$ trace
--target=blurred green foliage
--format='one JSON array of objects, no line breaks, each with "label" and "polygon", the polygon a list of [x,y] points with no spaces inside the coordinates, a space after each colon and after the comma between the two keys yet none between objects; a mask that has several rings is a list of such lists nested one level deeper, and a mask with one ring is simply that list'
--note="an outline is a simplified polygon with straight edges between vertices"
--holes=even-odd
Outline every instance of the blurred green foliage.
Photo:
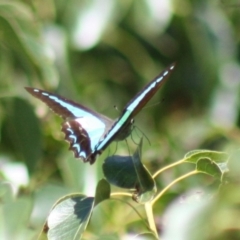
[{"label": "blurred green foliage", "polygon": [[[90,194],[95,191],[96,181],[102,177],[101,166],[103,159],[109,154],[108,149],[93,167],[74,159],[63,139],[60,129],[61,120],[49,111],[45,105],[34,99],[24,90],[24,86],[33,86],[54,92],[76,101],[112,118],[117,118],[119,113],[113,108],[114,104],[120,109],[148,82],[172,62],[178,62],[175,72],[147,107],[143,109],[136,118],[136,124],[150,140],[151,146],[145,143],[143,149],[143,161],[151,172],[179,159],[187,152],[196,149],[205,149],[225,151],[231,154],[238,148],[240,140],[239,127],[240,123],[239,104],[240,72],[239,62],[240,58],[240,5],[238,0],[225,1],[221,0],[166,0],[162,1],[152,0],[127,1],[95,0],[85,1],[75,0],[65,1],[18,0],[0,1],[0,174],[1,181],[11,183],[12,191],[23,197],[17,201],[27,201],[28,208],[32,204],[30,223],[31,229],[40,229],[52,205],[60,196],[75,191]],[[163,200],[156,205],[156,219],[160,220],[164,210],[175,197],[187,190],[195,188],[213,189],[214,181],[204,176],[189,178],[170,189]],[[157,180],[158,187],[162,188],[170,181],[188,170],[188,164],[161,175]],[[126,218],[122,206],[113,206],[112,221],[113,225]],[[131,218],[125,230],[118,226],[120,232],[136,232],[140,225],[131,225],[137,219]],[[128,154],[128,149],[124,143],[119,143],[117,151]],[[217,234],[229,234],[222,225]],[[232,192],[236,191],[238,184],[233,183]],[[131,149],[135,149],[135,144],[129,143]],[[112,229],[105,225],[106,233]],[[37,232],[25,233],[27,237]],[[116,151],[114,145],[109,153]],[[235,174],[240,172],[238,164]],[[96,228],[93,223],[89,230]],[[99,218],[96,212],[95,219]]]}]

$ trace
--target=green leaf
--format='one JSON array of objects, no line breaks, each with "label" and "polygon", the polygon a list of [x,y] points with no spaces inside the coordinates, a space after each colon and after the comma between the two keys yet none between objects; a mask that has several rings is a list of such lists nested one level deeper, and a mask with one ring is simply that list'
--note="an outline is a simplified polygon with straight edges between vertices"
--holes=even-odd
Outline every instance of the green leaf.
[{"label": "green leaf", "polygon": [[16,53],[16,57],[20,58],[23,65],[29,72],[33,73],[34,69],[34,75],[38,72],[45,81],[49,80],[50,83],[56,82],[57,78],[57,74],[53,63],[53,59],[50,58],[49,51],[48,47],[41,37],[41,29],[36,20],[29,6],[18,1],[9,2],[5,1],[5,2],[0,3],[0,19],[1,39],[4,44],[15,53]]},{"label": "green leaf", "polygon": [[[91,0],[93,1],[81,2],[77,1],[70,4],[70,8],[66,8],[68,15],[67,22],[68,20],[68,27],[71,31],[71,36],[70,34],[71,41],[75,48],[82,50],[86,50],[96,45],[100,40],[102,36],[109,24],[114,22],[115,18],[114,11],[112,10],[116,9],[117,1],[109,1],[104,3],[104,8],[102,8],[100,12],[99,10],[103,4],[97,0]],[[95,23],[89,28],[89,19]],[[85,41],[87,37],[88,41]],[[91,17],[94,16],[94,19]]]},{"label": "green leaf", "polygon": [[94,203],[94,197],[87,197],[81,194],[76,194],[70,197],[66,197],[56,204],[49,216],[47,222],[47,234],[49,240],[56,239],[72,240],[76,240],[80,239],[89,221],[92,211]]},{"label": "green leaf", "polygon": [[210,159],[206,158],[202,158],[198,160],[197,163],[196,169],[200,172],[210,175],[213,177],[218,178],[220,180],[222,176],[222,172],[218,165],[215,162]]},{"label": "green leaf", "polygon": [[108,182],[114,185],[119,187],[128,189],[132,189],[136,188],[137,180],[137,176],[134,167],[132,163],[132,157],[128,156],[122,156],[114,155],[105,159],[103,166],[103,172]]},{"label": "green leaf", "polygon": [[150,173],[147,169],[142,163],[141,160],[142,140],[142,138],[137,149],[132,158],[133,162],[137,176],[138,182],[137,191],[136,191],[134,196],[132,197],[136,200],[141,203],[144,203],[150,201],[154,196],[156,192],[156,186],[155,182]]},{"label": "green leaf", "polygon": [[207,150],[194,150],[189,152],[184,156],[184,161],[186,162],[195,163],[195,164],[197,163],[199,159],[203,158],[207,158],[212,160],[213,161],[217,163],[227,162],[229,157],[228,153],[215,151]]},{"label": "green leaf", "polygon": [[108,182],[104,179],[103,179],[99,181],[96,189],[95,198],[95,202],[94,204],[95,206],[101,202],[105,200],[110,198],[110,186]]},{"label": "green leaf", "polygon": [[32,209],[32,199],[23,197],[22,197],[21,198],[6,202],[1,202],[0,207],[0,239],[36,239],[36,235],[35,233],[35,237],[33,237],[34,233],[31,229],[26,227],[27,226],[29,225],[29,221]]},{"label": "green leaf", "polygon": [[141,156],[142,140],[140,143],[136,151],[133,156],[119,156],[115,155],[107,158],[103,165],[103,172],[106,178],[110,183],[114,185],[122,188],[133,189],[135,190],[133,197],[136,200],[140,202],[144,202],[148,201],[152,199],[156,191],[155,183],[151,175],[144,165],[142,164],[141,160]]},{"label": "green leaf", "polygon": [[3,129],[4,131],[3,135],[4,141],[8,142],[8,151],[12,151],[14,149],[16,153],[20,156],[20,158],[25,160],[27,166],[30,173],[35,169],[38,162],[41,157],[42,149],[42,137],[40,128],[40,124],[33,111],[31,106],[24,100],[20,98],[14,98],[10,100],[12,101],[8,101],[5,107],[6,107],[7,116],[3,125]]}]

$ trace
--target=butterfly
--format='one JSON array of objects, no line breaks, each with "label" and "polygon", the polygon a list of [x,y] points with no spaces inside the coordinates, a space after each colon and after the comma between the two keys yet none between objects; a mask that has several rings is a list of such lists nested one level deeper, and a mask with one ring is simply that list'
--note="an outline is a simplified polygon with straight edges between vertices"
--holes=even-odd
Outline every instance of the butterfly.
[{"label": "butterfly", "polygon": [[85,162],[92,164],[96,161],[97,156],[101,154],[104,149],[113,141],[118,141],[123,140],[130,135],[133,127],[133,118],[146,104],[153,96],[156,92],[168,78],[176,64],[172,64],[149,83],[139,92],[136,95],[125,107],[117,120],[113,120],[82,105],[73,101],[52,93],[35,88],[25,87],[25,88],[29,93],[43,102],[52,110],[63,118],[62,131],[65,135],[65,138],[70,144],[69,150],[73,150],[75,158],[80,158]]}]

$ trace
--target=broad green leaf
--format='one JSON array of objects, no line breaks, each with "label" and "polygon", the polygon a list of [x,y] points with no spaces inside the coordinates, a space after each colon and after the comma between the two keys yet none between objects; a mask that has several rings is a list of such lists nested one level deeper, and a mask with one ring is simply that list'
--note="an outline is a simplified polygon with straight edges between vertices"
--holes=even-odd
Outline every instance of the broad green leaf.
[{"label": "broad green leaf", "polygon": [[5,202],[1,202],[0,207],[0,239],[32,239],[36,238],[36,233],[35,233],[31,230],[32,229],[25,227],[29,225],[29,222],[30,216],[32,209],[32,199],[28,198],[18,198],[20,199],[15,199],[11,201]]},{"label": "broad green leaf", "polygon": [[104,179],[103,179],[99,181],[96,189],[95,198],[95,202],[94,204],[95,206],[101,202],[105,200],[110,198],[110,191],[111,191],[109,183]]},{"label": "broad green leaf", "polygon": [[4,130],[6,141],[8,140],[13,148],[26,162],[29,172],[32,173],[36,166],[38,161],[41,157],[42,148],[41,137],[40,124],[33,111],[31,106],[24,100],[20,98],[13,98],[11,102],[7,104],[8,112],[7,118],[4,125]]},{"label": "broad green leaf", "polygon": [[20,158],[25,160],[30,174],[35,169],[38,162],[41,156],[42,150],[42,140],[41,135],[40,124],[33,111],[32,107],[24,100],[20,98],[14,98],[10,100],[12,101],[7,102],[6,107],[7,116],[5,120],[3,130],[4,128],[4,134],[3,138],[5,137],[6,142],[8,142],[8,147],[13,148],[10,150],[9,148],[8,151],[15,150],[18,155],[19,153]]},{"label": "broad green leaf", "polygon": [[133,156],[119,156],[115,155],[107,158],[103,165],[103,172],[107,180],[112,184],[122,188],[133,189],[135,190],[133,198],[140,202],[145,202],[150,200],[154,195],[156,191],[155,183],[151,175],[146,168],[141,162],[141,156],[142,140]]},{"label": "broad green leaf", "polygon": [[[107,27],[109,26],[109,23],[113,23],[116,15],[114,15],[114,9],[117,3],[116,1],[106,0],[92,0],[85,2],[76,2],[72,5],[68,16],[67,21],[69,21],[69,29],[71,29],[71,35],[70,35],[72,43],[76,48],[82,50],[86,50],[91,48],[97,44],[100,40]],[[91,27],[88,25],[91,24]],[[101,11],[98,10],[101,9]]]},{"label": "broad green leaf", "polygon": [[134,167],[132,163],[132,157],[128,156],[122,156],[114,155],[105,159],[103,166],[103,172],[108,182],[116,186],[123,188],[129,189],[133,189],[136,187],[137,181],[137,176]]},{"label": "broad green leaf", "polygon": [[34,192],[34,206],[31,217],[31,226],[35,227],[40,226],[42,226],[46,220],[48,215],[54,204],[59,199],[63,196],[65,196],[70,193],[70,189],[67,189],[63,184],[59,185],[60,184],[54,184],[46,183],[42,186],[38,186],[38,187]]},{"label": "broad green leaf", "polygon": [[194,163],[196,164],[199,159],[202,158],[208,158],[217,163],[226,162],[228,161],[229,155],[227,153],[223,152],[214,151],[208,150],[195,150],[188,152],[184,157],[184,161],[187,162]]},{"label": "broad green leaf", "polygon": [[147,169],[142,163],[141,161],[142,155],[141,157],[142,145],[142,138],[137,149],[132,158],[135,169],[137,175],[138,183],[137,190],[134,196],[133,197],[135,200],[141,203],[144,203],[149,201],[153,198],[155,194],[157,189],[156,188],[155,182],[151,175]]},{"label": "broad green leaf", "polygon": [[3,43],[11,50],[12,50],[21,61],[26,70],[33,75],[37,73],[41,76],[41,79],[48,80],[55,83],[57,79],[57,74],[55,68],[53,64],[53,60],[50,56],[48,47],[41,37],[41,29],[36,20],[29,6],[18,1],[5,1],[0,4],[0,20],[1,38]]},{"label": "broad green leaf", "polygon": [[94,197],[87,197],[81,194],[76,194],[70,197],[66,197],[56,204],[50,214],[48,218],[47,223],[45,230],[47,234],[49,240],[56,239],[72,240],[76,240],[80,239],[89,221],[92,211],[94,203]]},{"label": "broad green leaf", "polygon": [[196,169],[200,172],[207,174],[219,179],[220,180],[222,176],[222,172],[218,165],[213,161],[210,159],[206,158],[202,158],[198,160],[197,163]]}]

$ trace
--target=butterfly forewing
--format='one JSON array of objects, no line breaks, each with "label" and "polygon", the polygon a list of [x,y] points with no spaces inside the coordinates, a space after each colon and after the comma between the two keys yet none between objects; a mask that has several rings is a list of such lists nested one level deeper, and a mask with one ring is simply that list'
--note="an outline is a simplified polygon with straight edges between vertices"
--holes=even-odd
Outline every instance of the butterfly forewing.
[{"label": "butterfly forewing", "polygon": [[166,81],[174,69],[175,65],[175,63],[173,63],[149,83],[139,92],[136,95],[126,106],[123,112],[122,116],[123,116],[125,111],[130,111],[131,113],[131,117],[133,117],[145,106],[158,90]]},{"label": "butterfly forewing", "polygon": [[97,154],[95,147],[103,138],[112,126],[114,121],[85,107],[72,101],[62,97],[39,89],[31,88],[27,87],[26,90],[34,96],[41,100],[49,106],[54,112],[62,117],[65,121],[62,125],[62,130],[65,134],[65,139],[71,144],[69,149],[73,151],[76,158],[81,158],[85,161],[89,161],[93,163]]},{"label": "butterfly forewing", "polygon": [[56,94],[53,94],[49,92],[34,88],[26,87],[25,88],[26,90],[35,97],[39,99],[49,106],[49,108],[53,110],[56,114],[60,115],[61,117],[65,119],[70,118],[75,118],[83,116],[88,116],[98,118],[107,123],[110,122],[112,123],[112,120],[96,112],[95,112],[88,108],[82,105],[70,100],[60,96]]},{"label": "butterfly forewing", "polygon": [[147,103],[154,95],[157,91],[168,78],[172,72],[175,66],[175,64],[171,64],[170,66],[161,73],[148,84],[127,104],[119,118],[114,124],[102,142],[100,142],[97,148],[100,149],[108,142],[110,142],[115,139],[115,140],[118,139],[118,135],[120,131],[120,130],[124,128],[125,130],[126,135],[125,136],[121,136],[121,138],[128,137],[130,131],[132,127],[132,119]]}]

